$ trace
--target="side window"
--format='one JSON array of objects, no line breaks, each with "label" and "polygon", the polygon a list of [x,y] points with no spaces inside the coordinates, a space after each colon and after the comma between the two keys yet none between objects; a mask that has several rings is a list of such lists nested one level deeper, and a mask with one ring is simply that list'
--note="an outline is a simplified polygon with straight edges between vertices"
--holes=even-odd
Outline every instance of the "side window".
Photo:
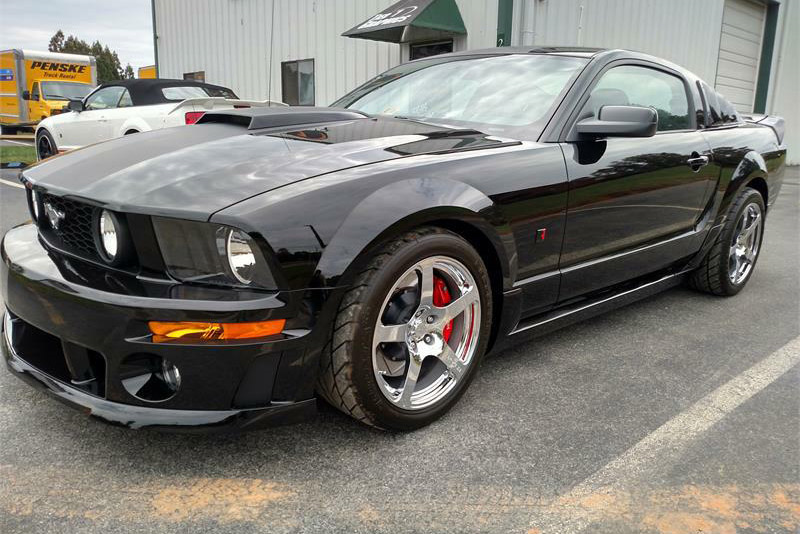
[{"label": "side window", "polygon": [[39,82],[35,82],[33,86],[33,89],[31,93],[31,100],[35,101],[39,101],[40,99],[40,93]]},{"label": "side window", "polygon": [[126,88],[115,86],[113,87],[107,87],[99,90],[89,96],[86,101],[85,106],[86,110],[100,110],[104,109],[115,108]]},{"label": "side window", "polygon": [[118,107],[122,108],[123,107],[131,107],[133,106],[132,99],[131,99],[129,91],[126,89],[123,93],[119,101],[118,106]]},{"label": "side window", "polygon": [[594,88],[584,110],[584,114],[595,115],[603,105],[631,105],[655,108],[658,114],[658,131],[666,131],[688,129],[692,127],[688,99],[685,86],[681,79],[673,75],[651,68],[636,66],[619,66],[605,72]]}]

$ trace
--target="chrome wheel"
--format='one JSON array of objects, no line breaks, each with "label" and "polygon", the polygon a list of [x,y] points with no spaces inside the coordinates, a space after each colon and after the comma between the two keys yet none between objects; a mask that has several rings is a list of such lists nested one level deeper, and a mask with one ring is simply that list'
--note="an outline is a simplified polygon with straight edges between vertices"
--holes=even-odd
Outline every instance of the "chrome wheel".
[{"label": "chrome wheel", "polygon": [[47,135],[41,135],[37,143],[38,154],[40,160],[43,160],[54,155],[54,149],[51,142]]},{"label": "chrome wheel", "polygon": [[373,336],[372,351],[373,371],[381,391],[388,400],[401,409],[412,411],[430,407],[445,398],[465,376],[475,355],[480,333],[481,315],[481,301],[478,287],[472,274],[460,261],[445,256],[434,256],[420,261],[406,271],[395,283],[384,300]]},{"label": "chrome wheel", "polygon": [[751,203],[745,208],[736,224],[729,252],[728,273],[731,283],[739,285],[748,278],[758,254],[761,240],[763,219],[761,207],[757,204]]}]

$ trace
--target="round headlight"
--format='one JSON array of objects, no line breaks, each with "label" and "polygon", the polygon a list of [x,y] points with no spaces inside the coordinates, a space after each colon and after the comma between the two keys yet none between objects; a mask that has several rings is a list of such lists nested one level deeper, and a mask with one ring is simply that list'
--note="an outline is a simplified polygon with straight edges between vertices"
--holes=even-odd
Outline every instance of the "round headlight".
[{"label": "round headlight", "polygon": [[109,211],[103,210],[99,218],[99,229],[100,243],[104,253],[108,259],[113,261],[116,257],[118,253],[119,241],[119,229],[114,218]]},{"label": "round headlight", "polygon": [[248,236],[243,232],[239,230],[231,230],[228,235],[226,245],[227,256],[229,265],[233,274],[238,281],[244,284],[250,284],[254,276],[256,265],[256,257],[252,247],[252,242]]}]

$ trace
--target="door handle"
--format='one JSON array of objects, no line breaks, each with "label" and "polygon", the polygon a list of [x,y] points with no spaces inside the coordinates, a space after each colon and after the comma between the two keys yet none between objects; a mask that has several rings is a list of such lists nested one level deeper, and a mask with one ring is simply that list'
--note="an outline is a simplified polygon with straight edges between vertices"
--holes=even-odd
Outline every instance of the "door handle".
[{"label": "door handle", "polygon": [[695,152],[687,161],[687,163],[693,171],[697,172],[704,166],[708,164],[710,160],[708,156],[702,156]]}]

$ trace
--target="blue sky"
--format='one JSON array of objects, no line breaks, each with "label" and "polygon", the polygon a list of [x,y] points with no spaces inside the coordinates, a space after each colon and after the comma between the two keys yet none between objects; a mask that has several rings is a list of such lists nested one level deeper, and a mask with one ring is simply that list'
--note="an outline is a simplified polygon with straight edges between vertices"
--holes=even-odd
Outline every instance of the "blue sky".
[{"label": "blue sky", "polygon": [[51,37],[59,28],[67,35],[71,34],[90,43],[97,39],[117,52],[123,67],[128,63],[136,68],[154,63],[151,6],[150,0],[107,0],[101,1],[79,0],[0,0],[0,49],[19,48],[35,50],[46,50]]}]

